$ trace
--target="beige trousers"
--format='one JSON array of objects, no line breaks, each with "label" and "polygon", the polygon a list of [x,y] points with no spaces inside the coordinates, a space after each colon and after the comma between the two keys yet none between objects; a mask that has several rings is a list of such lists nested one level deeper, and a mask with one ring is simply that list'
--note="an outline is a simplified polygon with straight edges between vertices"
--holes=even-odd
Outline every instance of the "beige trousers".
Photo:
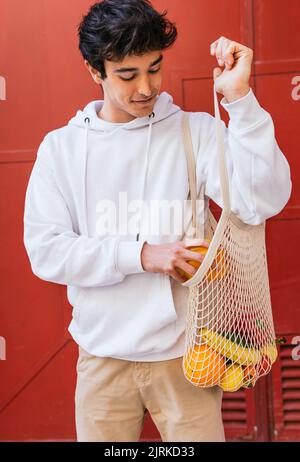
[{"label": "beige trousers", "polygon": [[92,356],[79,346],[79,355],[77,365],[77,379],[75,395],[75,410],[77,442],[139,442],[147,409],[164,442],[225,442],[225,437],[221,409],[223,392],[221,388],[217,386],[205,389],[198,388],[188,382],[182,372],[182,357],[170,360],[151,362],[137,362],[105,357]]}]

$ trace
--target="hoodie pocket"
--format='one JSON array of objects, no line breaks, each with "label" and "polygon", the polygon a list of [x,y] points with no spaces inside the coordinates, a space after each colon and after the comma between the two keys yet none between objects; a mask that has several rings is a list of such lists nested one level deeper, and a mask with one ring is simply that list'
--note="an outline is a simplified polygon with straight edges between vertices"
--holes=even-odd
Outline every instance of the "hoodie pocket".
[{"label": "hoodie pocket", "polygon": [[146,273],[128,275],[121,283],[108,286],[80,289],[75,299],[75,318],[78,328],[83,336],[105,346],[106,350],[112,354],[127,355],[154,351],[158,348],[164,348],[164,342],[170,342],[170,331],[174,332],[177,315],[173,300],[169,277],[159,273]]}]

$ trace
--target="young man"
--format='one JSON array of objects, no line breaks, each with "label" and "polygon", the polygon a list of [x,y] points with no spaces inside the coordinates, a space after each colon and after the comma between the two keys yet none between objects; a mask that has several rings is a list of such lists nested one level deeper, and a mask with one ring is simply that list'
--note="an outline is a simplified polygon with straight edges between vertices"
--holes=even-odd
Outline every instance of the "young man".
[{"label": "young man", "polygon": [[[147,220],[142,208],[136,209],[136,200],[148,205],[152,200],[185,202],[189,191],[182,131],[182,111],[167,92],[160,93],[163,64],[163,51],[175,42],[177,35],[176,27],[144,0],[106,0],[94,5],[79,26],[80,49],[85,63],[95,82],[103,88],[104,100],[91,102],[64,126],[47,134],[40,146],[27,188],[24,218],[24,241],[34,274],[44,280],[68,286],[68,298],[74,309],[69,331],[79,346],[75,400],[77,441],[138,441],[147,409],[150,413],[164,441],[225,441],[221,410],[222,390],[217,386],[206,389],[196,388],[184,378],[182,367],[185,339],[184,334],[188,289],[180,284],[184,280],[177,270],[181,269],[193,274],[195,270],[187,261],[192,259],[202,261],[202,256],[188,250],[183,231],[153,234],[144,225]],[[288,201],[291,193],[290,168],[274,137],[274,128],[271,116],[261,107],[249,85],[253,50],[222,37],[212,44],[210,53],[218,59],[219,66],[214,70],[216,90],[224,96],[221,103],[230,115],[229,127],[224,129],[232,209],[243,221],[255,225],[279,213]],[[205,185],[205,209],[210,198],[223,207],[218,172],[218,161],[213,117],[207,113],[193,112],[188,115],[196,160],[198,194],[201,186]],[[129,213],[138,210],[136,224],[126,229],[123,202],[126,198]],[[114,211],[119,221],[119,228],[111,218]],[[103,219],[103,212],[109,210],[108,224]]]}]

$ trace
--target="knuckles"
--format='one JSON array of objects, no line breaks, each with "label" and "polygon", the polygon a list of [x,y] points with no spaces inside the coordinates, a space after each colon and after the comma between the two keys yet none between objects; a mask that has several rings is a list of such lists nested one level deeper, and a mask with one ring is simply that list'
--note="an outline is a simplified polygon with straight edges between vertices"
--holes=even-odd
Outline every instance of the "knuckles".
[{"label": "knuckles", "polygon": [[171,275],[174,269],[173,266],[168,265],[165,269],[165,273],[169,275]]},{"label": "knuckles", "polygon": [[169,262],[169,266],[170,264],[173,268],[175,264],[176,264],[177,260],[176,256],[171,256]]},{"label": "knuckles", "polygon": [[173,251],[174,255],[177,256],[181,255],[182,251],[182,247],[178,246],[176,246]]},{"label": "knuckles", "polygon": [[[229,39],[224,36],[220,36],[216,41],[211,44],[211,48],[212,47],[216,50],[221,48],[220,44],[224,45],[223,41],[224,42],[228,42],[228,45],[233,46],[233,45],[237,45],[237,42],[233,40]],[[245,46],[243,47],[246,48],[249,53],[249,54],[253,55],[253,49]],[[220,50],[217,51],[220,52]]]}]

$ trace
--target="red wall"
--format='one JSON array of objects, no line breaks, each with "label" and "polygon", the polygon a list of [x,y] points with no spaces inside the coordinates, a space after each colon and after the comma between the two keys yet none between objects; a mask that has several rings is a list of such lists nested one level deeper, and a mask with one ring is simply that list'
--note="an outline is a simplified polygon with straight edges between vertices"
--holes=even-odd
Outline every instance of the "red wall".
[{"label": "red wall", "polygon": [[[72,310],[66,299],[66,287],[42,281],[33,275],[23,244],[23,212],[25,191],[38,146],[46,133],[65,124],[75,113],[89,102],[102,96],[84,67],[78,48],[76,29],[81,17],[93,2],[89,0],[35,0],[19,1],[0,0],[0,77],[0,132],[0,217],[1,223],[0,258],[0,335],[6,340],[6,360],[0,361],[0,440],[75,440],[74,401],[77,349],[67,330]],[[299,141],[300,87],[300,46],[300,2],[296,0],[284,2],[280,0],[188,0],[153,0],[158,10],[168,9],[170,19],[175,20],[179,30],[178,42],[166,55],[163,89],[174,95],[174,101],[188,111],[207,111],[213,114],[212,83],[211,77],[215,61],[209,54],[209,44],[222,35],[254,48],[252,86],[262,106],[271,113],[274,119],[277,139],[292,168],[293,190],[292,196],[284,211],[267,222],[267,249],[274,316],[277,335],[287,335],[288,343],[281,347],[280,356],[269,376],[260,380],[253,391],[224,394],[223,411],[227,439],[270,440],[300,440],[300,361],[292,361],[293,338],[299,333],[300,319],[299,225],[300,169],[298,151]],[[148,416],[141,439],[159,439],[159,434]]]}]

